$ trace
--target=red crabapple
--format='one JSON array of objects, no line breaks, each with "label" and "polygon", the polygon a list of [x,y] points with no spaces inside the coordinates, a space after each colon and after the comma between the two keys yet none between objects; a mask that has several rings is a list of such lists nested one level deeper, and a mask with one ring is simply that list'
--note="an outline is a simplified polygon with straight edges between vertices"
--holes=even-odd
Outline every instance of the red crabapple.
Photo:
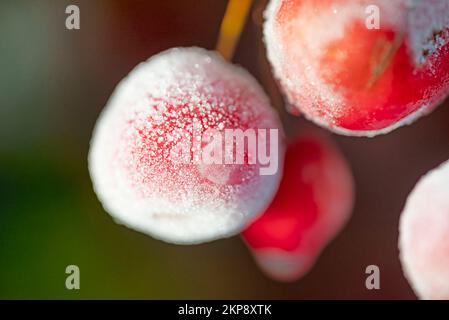
[{"label": "red crabapple", "polygon": [[449,300],[449,161],[422,177],[408,198],[400,219],[400,232],[399,241],[400,257],[405,275],[418,296],[423,299],[442,299]]},{"label": "red crabapple", "polygon": [[[136,67],[118,86],[99,119],[93,135],[89,157],[89,166],[94,188],[105,209],[120,223],[168,242],[179,243],[198,243],[232,235],[240,232],[250,219],[265,209],[278,187],[283,161],[283,132],[277,115],[270,106],[268,98],[254,78],[243,69],[226,62],[215,53],[197,48],[178,48],[163,52]],[[243,148],[245,140],[249,144],[257,142],[257,149]],[[232,161],[240,156],[241,162]],[[272,172],[263,173],[264,169]]]},{"label": "red crabapple", "polygon": [[242,232],[243,237],[261,268],[272,278],[283,281],[292,281],[301,277],[310,270],[321,251],[325,246],[343,227],[351,214],[354,196],[352,175],[346,161],[331,141],[323,136],[312,131],[303,133],[296,141],[287,147],[283,177],[278,191],[272,203],[265,212],[251,223],[247,229]]},{"label": "red crabapple", "polygon": [[[361,136],[373,136],[386,133],[411,122],[435,108],[449,94],[449,1],[445,0],[286,0],[271,0],[265,15],[264,35],[269,59],[282,88],[291,106],[319,125],[341,134]],[[372,22],[379,18],[379,28]]]}]

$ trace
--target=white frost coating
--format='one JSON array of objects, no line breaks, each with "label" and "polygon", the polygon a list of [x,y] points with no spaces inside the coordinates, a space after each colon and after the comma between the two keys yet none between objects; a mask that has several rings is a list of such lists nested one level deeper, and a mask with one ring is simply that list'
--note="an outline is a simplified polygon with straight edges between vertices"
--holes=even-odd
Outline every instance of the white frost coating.
[{"label": "white frost coating", "polygon": [[[284,92],[287,96],[288,100],[293,103],[294,97],[289,94],[294,91],[311,92],[310,87],[317,87],[321,88],[322,98],[330,104],[338,104],[342,102],[339,96],[334,93],[331,88],[321,81],[314,71],[317,66],[310,66],[310,59],[299,59],[294,61],[299,66],[290,66],[286,62],[282,53],[286,51],[283,47],[282,41],[276,41],[280,37],[276,33],[277,23],[274,18],[283,0],[271,0],[268,5],[264,15],[266,21],[264,24],[264,39],[267,49],[267,56],[274,68],[273,68],[275,75],[280,81],[285,88]],[[319,32],[318,29],[313,34],[316,38],[323,37],[329,38],[341,36],[341,30],[335,29],[334,33],[330,29],[326,29],[327,32]],[[299,42],[289,44],[297,54],[296,57],[306,57],[303,46]],[[305,25],[304,21],[299,19],[291,23],[292,27],[298,30],[306,30],[311,27],[310,24]],[[294,68],[297,70],[302,70],[303,74],[297,76],[285,77],[286,72],[285,68]],[[319,52],[320,48],[317,41],[313,39],[308,39],[311,40],[311,46],[315,52]],[[320,24],[321,16],[311,14],[312,17],[316,17],[315,22]],[[305,36],[307,32],[305,32],[301,35]]]},{"label": "white frost coating", "polygon": [[[289,52],[295,52],[294,57],[286,57],[282,42],[277,31],[279,27],[275,17],[281,5],[284,0],[271,0],[264,14],[265,19],[264,28],[264,39],[266,44],[268,57],[273,67],[276,76],[285,88],[284,92],[291,103],[295,104],[295,92],[312,95],[318,91],[320,96],[309,96],[310,101],[322,101],[325,106],[322,111],[328,114],[330,119],[339,113],[339,106],[345,103],[340,93],[321,79],[315,71],[320,70],[319,59],[312,59],[320,56],[324,45],[344,37],[346,24],[358,20],[364,24],[367,17],[365,10],[367,6],[372,4],[372,0],[354,1],[349,5],[345,2],[336,2],[333,7],[328,10],[316,10],[313,4],[303,5],[301,16],[288,22],[288,26],[283,26],[284,29],[293,29],[301,34],[301,39],[296,42],[289,43]],[[403,28],[406,19],[398,13],[405,11],[400,9],[408,4],[407,0],[394,1],[388,0],[379,0],[375,2],[382,10],[381,24],[391,26],[395,28]],[[294,75],[289,70],[302,70],[300,74]],[[318,123],[318,116],[314,114],[310,119]],[[322,23],[332,25],[332,27],[324,28]],[[309,18],[305,21],[302,17]],[[339,132],[337,127],[334,132]],[[352,131],[346,131],[352,135]]]},{"label": "white frost coating", "polygon": [[405,275],[416,293],[422,299],[449,299],[449,160],[421,178],[408,198],[400,220],[400,234],[399,241],[400,257]]},{"label": "white frost coating", "polygon": [[[275,128],[279,130],[280,139],[283,140],[283,132],[277,115],[270,107],[268,98],[253,77],[243,69],[226,62],[216,54],[199,48],[178,48],[163,52],[140,64],[118,85],[98,120],[93,134],[89,156],[89,169],[96,193],[105,208],[117,222],[165,241],[182,244],[199,243],[233,235],[239,232],[249,220],[264,210],[277,190],[282,169],[284,146],[281,140],[279,147],[279,169],[277,174],[269,176],[251,175],[245,176],[242,182],[234,184],[214,183],[214,179],[204,179],[204,171],[200,166],[167,164],[168,150],[160,145],[171,141],[165,141],[168,131],[173,134],[174,129],[193,130],[189,119],[194,118],[202,123],[202,130],[208,127],[227,128],[233,125],[256,128]],[[229,169],[218,166],[210,169],[215,178],[221,173],[228,173]],[[175,134],[173,139],[181,140],[186,138]]]}]

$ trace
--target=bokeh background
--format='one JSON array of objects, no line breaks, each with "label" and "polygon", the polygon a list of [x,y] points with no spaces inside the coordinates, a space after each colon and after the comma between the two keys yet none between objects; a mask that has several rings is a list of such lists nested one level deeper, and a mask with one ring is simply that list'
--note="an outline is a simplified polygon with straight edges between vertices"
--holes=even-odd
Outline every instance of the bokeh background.
[{"label": "bokeh background", "polygon": [[[236,237],[196,246],[177,246],[164,243],[116,224],[102,208],[92,189],[86,161],[92,129],[99,114],[115,86],[136,64],[165,49],[178,46],[200,46],[213,50],[226,6],[226,0],[124,0],[118,1],[94,0],[0,1],[0,298],[75,299],[121,298],[150,299],[231,299],[415,299],[414,295],[402,274],[397,249],[398,219],[406,197],[420,176],[449,157],[449,103],[412,125],[373,139],[334,136],[352,166],[357,188],[354,215],[345,229],[324,251],[313,270],[303,279],[289,284],[272,281],[261,273],[240,238]],[[307,124],[305,120],[287,115],[266,61],[261,35],[261,13],[264,1],[255,1],[233,61],[248,69],[264,86],[282,115],[287,132],[291,135]],[[79,265],[81,272],[81,289],[69,291],[65,287],[65,267],[70,264]],[[365,287],[365,267],[371,264],[379,265],[381,273],[381,289],[369,291]],[[65,7],[71,4],[77,4],[81,11],[81,30],[65,29]]]}]

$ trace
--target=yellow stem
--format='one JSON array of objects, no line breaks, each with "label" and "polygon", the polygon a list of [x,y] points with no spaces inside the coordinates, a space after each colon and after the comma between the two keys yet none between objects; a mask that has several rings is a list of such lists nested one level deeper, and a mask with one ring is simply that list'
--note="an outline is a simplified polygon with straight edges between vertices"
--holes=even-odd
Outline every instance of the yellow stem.
[{"label": "yellow stem", "polygon": [[248,14],[250,9],[252,0],[229,0],[224,17],[221,24],[219,38],[216,46],[216,50],[227,60],[229,61],[232,59],[236,47],[243,29]]}]

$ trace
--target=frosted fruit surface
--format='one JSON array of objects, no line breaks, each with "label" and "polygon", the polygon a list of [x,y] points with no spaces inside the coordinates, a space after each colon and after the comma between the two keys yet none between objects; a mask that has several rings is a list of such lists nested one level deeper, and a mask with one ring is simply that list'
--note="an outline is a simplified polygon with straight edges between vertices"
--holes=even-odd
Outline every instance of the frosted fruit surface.
[{"label": "frosted fruit surface", "polygon": [[439,167],[431,171],[421,178],[409,196],[400,220],[400,232],[399,245],[401,262],[406,277],[419,297],[423,299],[440,299],[449,300],[449,162],[445,162]]},{"label": "frosted fruit surface", "polygon": [[[232,235],[239,232],[248,220],[265,209],[277,189],[283,164],[283,132],[277,115],[271,108],[267,97],[253,77],[242,68],[229,64],[216,54],[199,48],[176,48],[161,53],[140,64],[118,85],[96,124],[89,155],[89,167],[95,190],[104,207],[118,222],[163,240],[176,243],[198,243]],[[254,130],[258,139],[258,129],[275,129],[279,133],[275,145],[271,145],[267,135],[267,149],[277,153],[279,164],[277,172],[271,175],[260,175],[261,162],[251,163],[204,162],[201,153],[212,139],[207,132],[223,135],[227,129]],[[245,148],[244,159],[248,159],[251,155]]]},{"label": "frosted fruit surface", "polygon": [[[363,136],[373,136],[386,133],[398,127],[412,122],[421,116],[433,110],[449,94],[449,0],[428,0],[424,1],[398,0],[271,0],[265,13],[264,36],[269,59],[283,91],[292,107],[316,123],[340,134]],[[376,28],[373,12],[378,12],[379,24]]]}]

